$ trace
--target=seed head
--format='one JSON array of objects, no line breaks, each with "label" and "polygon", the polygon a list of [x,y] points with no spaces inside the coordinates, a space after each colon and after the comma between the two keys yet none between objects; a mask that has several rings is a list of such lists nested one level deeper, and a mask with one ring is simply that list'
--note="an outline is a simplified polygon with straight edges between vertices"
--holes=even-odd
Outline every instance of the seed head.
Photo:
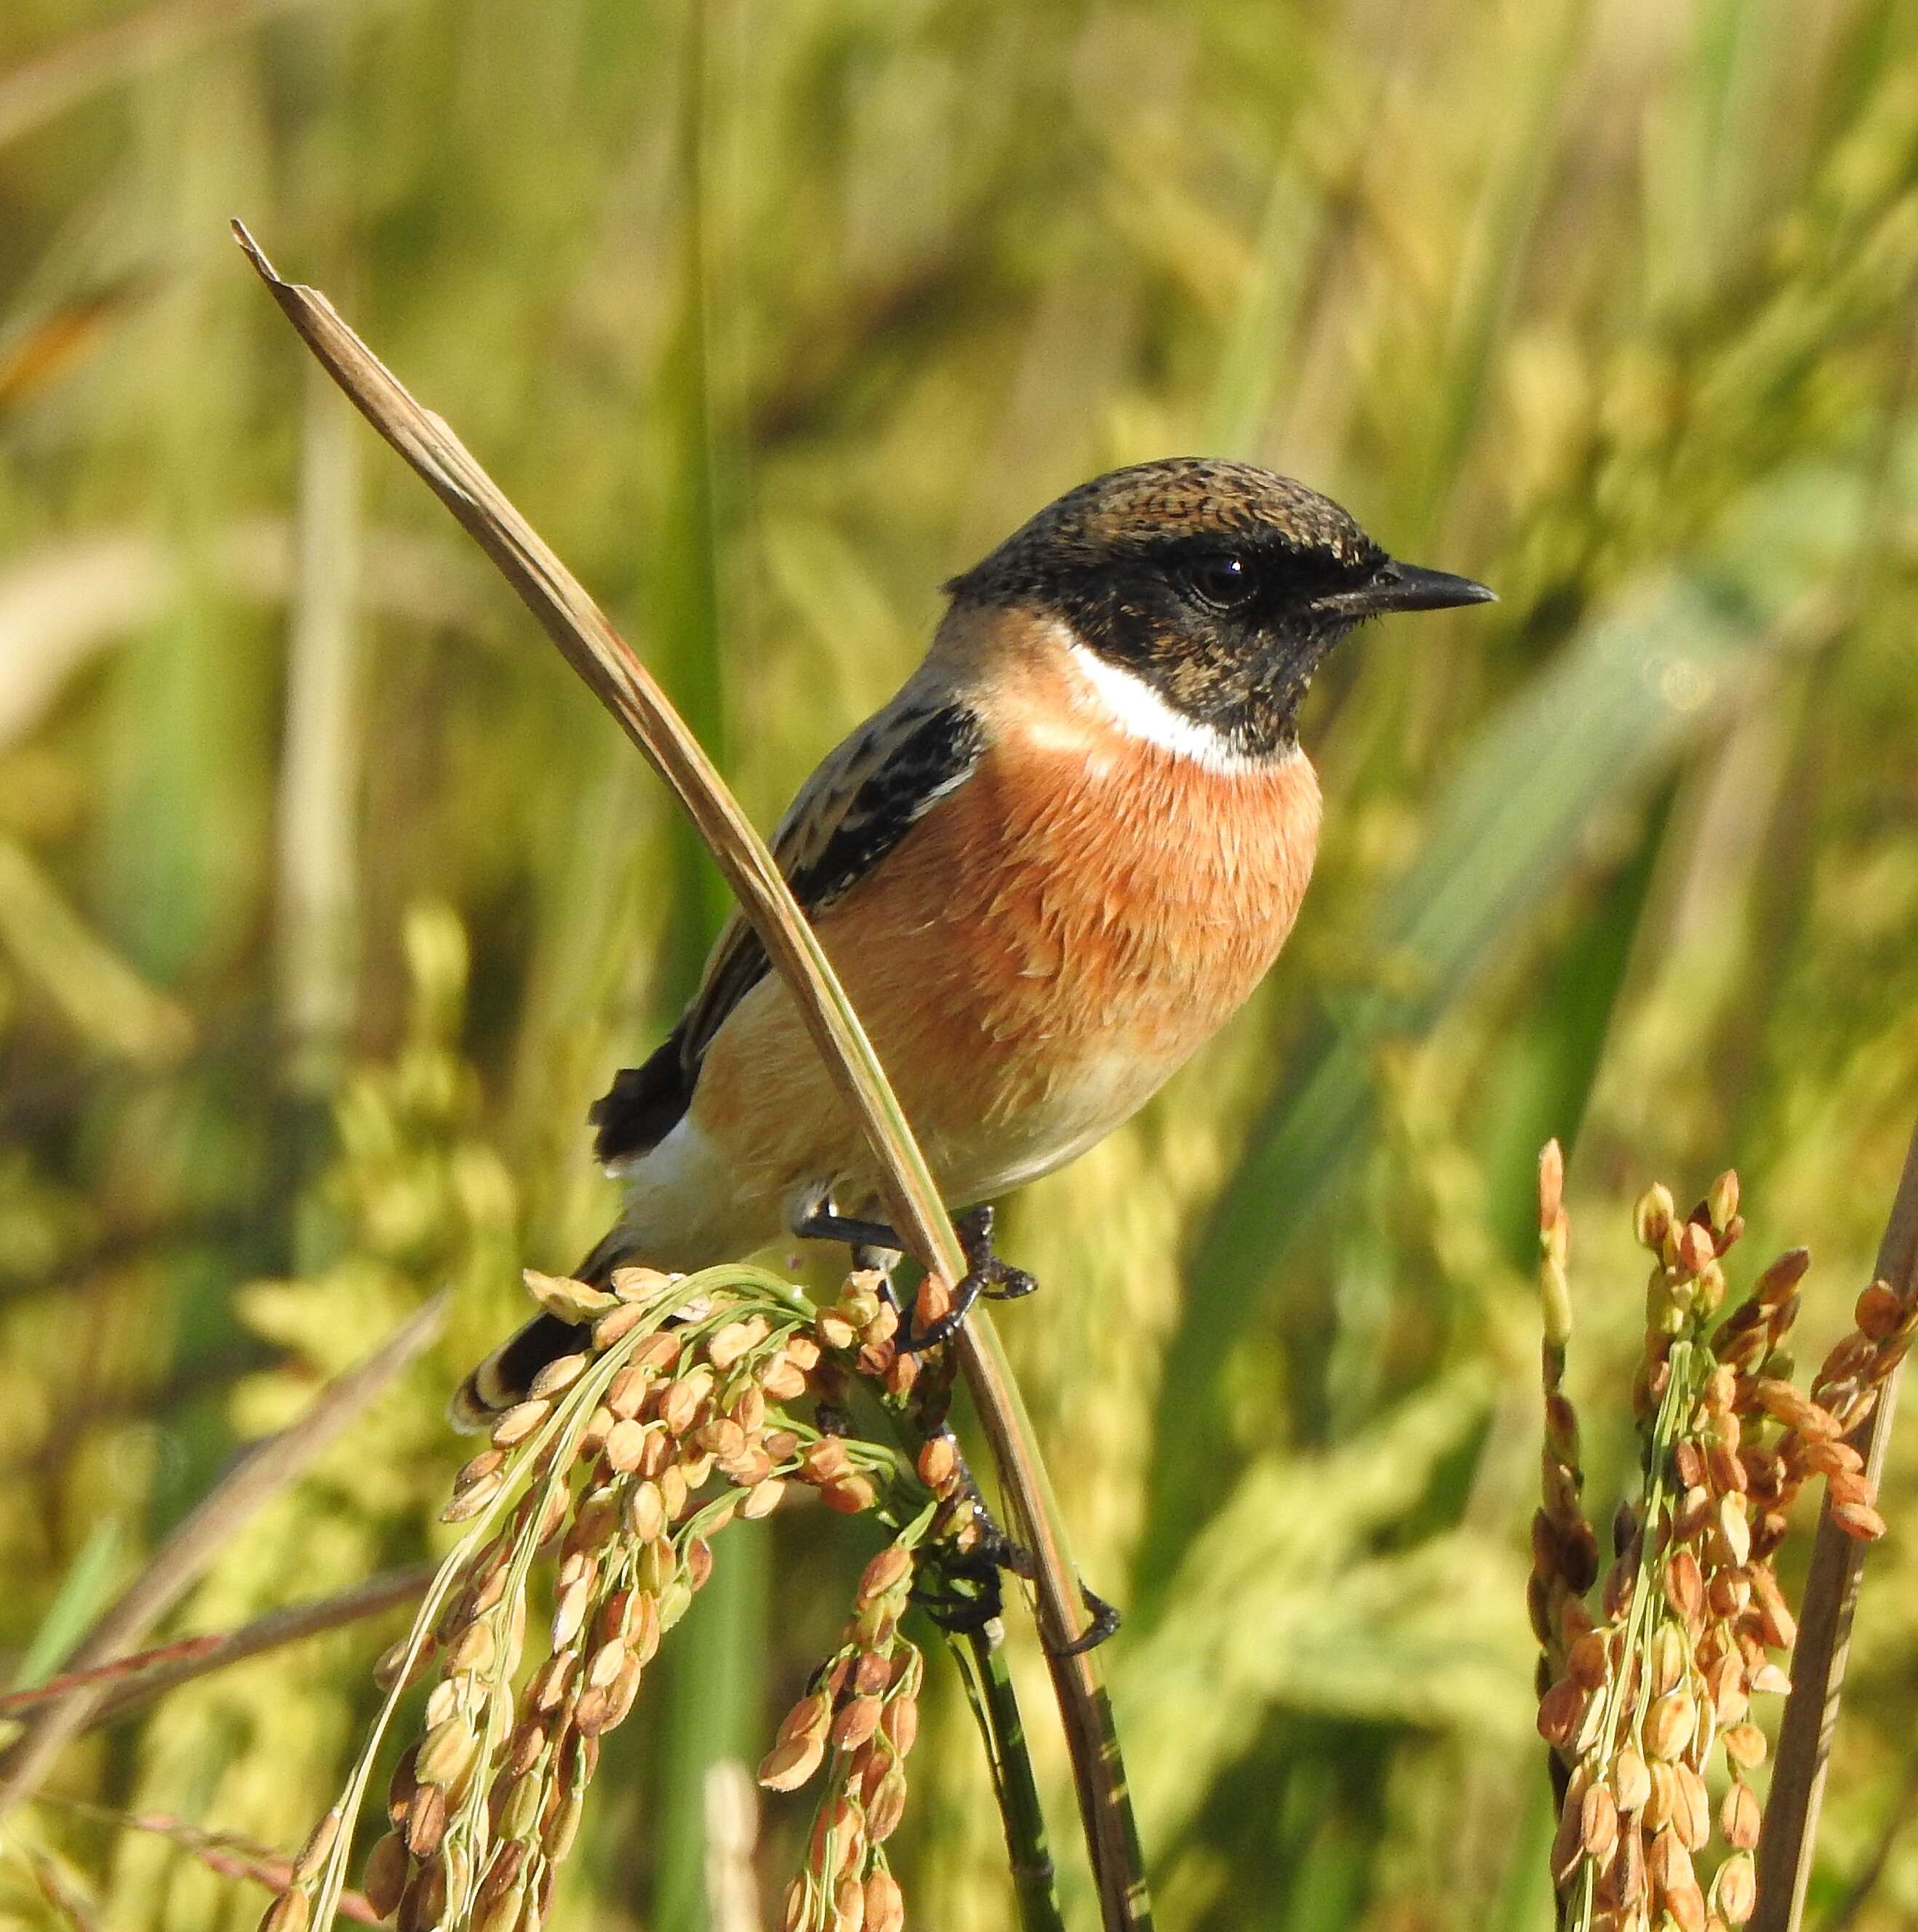
[{"label": "seed head", "polygon": [[529,1397],[536,1400],[553,1397],[565,1391],[583,1373],[591,1359],[589,1354],[583,1352],[562,1355],[545,1364],[535,1375],[529,1387]]},{"label": "seed head", "polygon": [[551,1411],[551,1402],[541,1400],[529,1400],[507,1409],[495,1422],[490,1442],[497,1448],[508,1448],[529,1436],[542,1424]]},{"label": "seed head", "polygon": [[1619,1809],[1614,1793],[1602,1783],[1594,1783],[1584,1791],[1580,1808],[1579,1840],[1585,1856],[1602,1862],[1609,1857],[1617,1843],[1620,1822]]},{"label": "seed head", "polygon": [[875,1696],[865,1696],[855,1697],[839,1713],[832,1726],[831,1735],[835,1748],[845,1751],[855,1751],[869,1741],[878,1730],[882,1708],[880,1700]]},{"label": "seed head", "polygon": [[1676,1211],[1671,1192],[1662,1184],[1656,1184],[1640,1197],[1634,1211],[1635,1234],[1640,1245],[1656,1254],[1662,1252],[1664,1242]]},{"label": "seed head", "polygon": [[783,1741],[762,1761],[758,1771],[758,1782],[766,1789],[778,1791],[793,1791],[808,1782],[823,1762],[826,1744],[823,1738],[802,1736]]},{"label": "seed head", "polygon": [[422,1785],[452,1786],[470,1766],[478,1750],[478,1738],[467,1720],[457,1714],[447,1718],[429,1730],[421,1747],[416,1770]]},{"label": "seed head", "polygon": [[727,1324],[715,1333],[706,1344],[706,1354],[711,1366],[722,1374],[730,1370],[764,1337],[767,1330],[763,1318],[755,1318]]},{"label": "seed head", "polygon": [[855,1601],[862,1604],[898,1592],[910,1582],[914,1564],[910,1551],[896,1542],[887,1546],[868,1562],[858,1587]]},{"label": "seed head", "polygon": [[1541,1700],[1536,1725],[1542,1738],[1562,1750],[1569,1750],[1578,1733],[1584,1718],[1589,1693],[1583,1688],[1567,1678],[1552,1686]]},{"label": "seed head", "polygon": [[1611,1782],[1617,1808],[1623,1813],[1635,1814],[1644,1808],[1651,1796],[1651,1778],[1644,1761],[1636,1750],[1629,1744],[1621,1748],[1613,1762]]},{"label": "seed head", "polygon": [[767,1399],[781,1402],[794,1400],[805,1393],[808,1385],[806,1375],[789,1358],[782,1358],[772,1364],[764,1372],[760,1384]]},{"label": "seed head", "polygon": [[1696,1732],[1698,1709],[1689,1693],[1678,1689],[1656,1699],[1646,1717],[1643,1741],[1648,1758],[1669,1762],[1678,1758],[1689,1746]]},{"label": "seed head", "polygon": [[1873,1282],[1859,1295],[1854,1312],[1857,1327],[1861,1335],[1876,1342],[1887,1340],[1896,1332],[1903,1318],[1904,1310],[1901,1298],[1887,1282],[1881,1280]]},{"label": "seed head", "polygon": [[1878,1510],[1863,1502],[1846,1500],[1835,1502],[1831,1511],[1833,1520],[1845,1534],[1859,1541],[1873,1541],[1886,1535],[1888,1526]]},{"label": "seed head", "polygon": [[1718,1874],[1713,1888],[1716,1909],[1729,1926],[1742,1925],[1749,1921],[1756,1907],[1755,1865],[1749,1850],[1740,1850],[1727,1860]]},{"label": "seed head", "polygon": [[864,1904],[866,1932],[902,1932],[905,1922],[904,1898],[899,1886],[889,1870],[880,1866],[869,1876],[865,1882]]},{"label": "seed head", "polygon": [[388,1832],[376,1843],[368,1856],[362,1876],[361,1888],[370,1904],[382,1919],[390,1917],[397,1907],[408,1877],[409,1856],[406,1841],[396,1832]]},{"label": "seed head", "polygon": [[610,1285],[613,1292],[622,1299],[643,1301],[656,1298],[670,1286],[673,1277],[649,1268],[633,1265],[617,1268],[612,1274]]},{"label": "seed head", "polygon": [[594,1352],[602,1354],[651,1318],[646,1309],[630,1304],[618,1304],[595,1318],[592,1326],[592,1342]]},{"label": "seed head", "polygon": [[305,1893],[298,1890],[288,1890],[280,1894],[270,1904],[261,1922],[260,1932],[305,1932],[310,1919],[310,1904]]},{"label": "seed head", "polygon": [[757,1520],[769,1514],[777,1508],[784,1495],[785,1484],[781,1479],[769,1476],[752,1486],[742,1508],[742,1514],[749,1520]]}]

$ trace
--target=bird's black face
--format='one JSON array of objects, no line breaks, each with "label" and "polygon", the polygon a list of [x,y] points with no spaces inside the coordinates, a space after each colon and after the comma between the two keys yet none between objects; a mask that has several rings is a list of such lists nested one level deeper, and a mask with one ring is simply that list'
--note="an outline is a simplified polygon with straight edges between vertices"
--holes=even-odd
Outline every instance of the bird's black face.
[{"label": "bird's black face", "polygon": [[1438,608],[1488,599],[1492,593],[1467,580],[1395,562],[1336,504],[1290,480],[1243,465],[1179,459],[1112,472],[1060,499],[949,589],[956,598],[1035,610],[1065,623],[1078,643],[1144,682],[1175,711],[1215,734],[1225,748],[1248,757],[1278,755],[1295,742],[1296,711],[1326,652],[1359,621],[1390,611]]},{"label": "bird's black face", "polygon": [[1319,663],[1358,620],[1358,614],[1323,602],[1362,586],[1375,565],[1364,553],[1344,560],[1323,546],[1296,547],[1257,537],[1229,543],[1208,532],[1152,544],[1104,563],[1061,572],[1053,607],[1082,643],[1106,660],[1140,678],[1179,712],[1212,730],[1233,752],[1254,755],[1285,749],[1295,732],[1296,713]]}]

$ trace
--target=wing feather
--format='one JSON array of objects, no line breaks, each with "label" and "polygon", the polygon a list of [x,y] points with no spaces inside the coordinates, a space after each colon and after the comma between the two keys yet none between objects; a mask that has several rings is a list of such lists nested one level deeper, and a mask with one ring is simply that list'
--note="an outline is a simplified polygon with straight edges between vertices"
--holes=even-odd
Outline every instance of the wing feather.
[{"label": "wing feather", "polygon": [[[824,760],[796,796],[774,835],[771,849],[802,908],[814,917],[868,877],[934,805],[971,777],[984,748],[984,729],[975,712],[949,698],[893,706],[854,732]],[[603,1163],[627,1160],[651,1150],[686,1112],[706,1048],[740,1000],[768,970],[769,960],[748,922],[736,910],[715,944],[700,986],[676,1029],[640,1068],[622,1070],[588,1117],[598,1130],[595,1154]]]}]

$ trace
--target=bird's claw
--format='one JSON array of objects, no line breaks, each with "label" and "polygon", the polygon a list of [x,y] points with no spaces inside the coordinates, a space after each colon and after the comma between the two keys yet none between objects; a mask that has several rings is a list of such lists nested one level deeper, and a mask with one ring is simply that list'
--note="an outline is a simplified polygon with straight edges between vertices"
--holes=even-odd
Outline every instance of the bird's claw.
[{"label": "bird's claw", "polygon": [[1097,1595],[1081,1582],[1080,1589],[1082,1601],[1092,1620],[1085,1630],[1068,1643],[1057,1647],[1048,1646],[1048,1654],[1059,1659],[1080,1656],[1102,1645],[1119,1629],[1122,1617],[1116,1607]]},{"label": "bird's claw", "polygon": [[[910,1598],[940,1629],[958,1634],[975,1634],[1003,1615],[1004,1591],[1000,1579],[1003,1567],[977,1552],[946,1565],[949,1576],[974,1585],[975,1594],[966,1595],[956,1590],[937,1591],[915,1588]],[[1107,1641],[1120,1628],[1122,1617],[1118,1610],[1081,1583],[1080,1596],[1091,1620],[1082,1634],[1061,1646],[1047,1646],[1050,1656],[1063,1660],[1083,1655]]]},{"label": "bird's claw", "polygon": [[919,1354],[941,1345],[956,1334],[978,1298],[1001,1300],[1020,1299],[1035,1292],[1039,1284],[1029,1273],[999,1259],[992,1246],[993,1209],[982,1204],[955,1216],[954,1223],[967,1265],[967,1271],[953,1287],[952,1306],[922,1330],[902,1329],[895,1344],[901,1354]]}]

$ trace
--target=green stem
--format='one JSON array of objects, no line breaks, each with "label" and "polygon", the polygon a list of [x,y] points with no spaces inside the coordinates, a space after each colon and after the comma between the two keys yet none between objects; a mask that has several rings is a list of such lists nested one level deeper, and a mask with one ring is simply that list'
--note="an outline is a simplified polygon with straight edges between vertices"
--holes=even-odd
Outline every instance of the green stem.
[{"label": "green stem", "polygon": [[1042,1809],[1023,1720],[1002,1643],[993,1641],[984,1630],[964,1634],[947,1633],[947,1641],[984,1742],[996,1801],[999,1811],[1023,1932],[1065,1932]]}]

